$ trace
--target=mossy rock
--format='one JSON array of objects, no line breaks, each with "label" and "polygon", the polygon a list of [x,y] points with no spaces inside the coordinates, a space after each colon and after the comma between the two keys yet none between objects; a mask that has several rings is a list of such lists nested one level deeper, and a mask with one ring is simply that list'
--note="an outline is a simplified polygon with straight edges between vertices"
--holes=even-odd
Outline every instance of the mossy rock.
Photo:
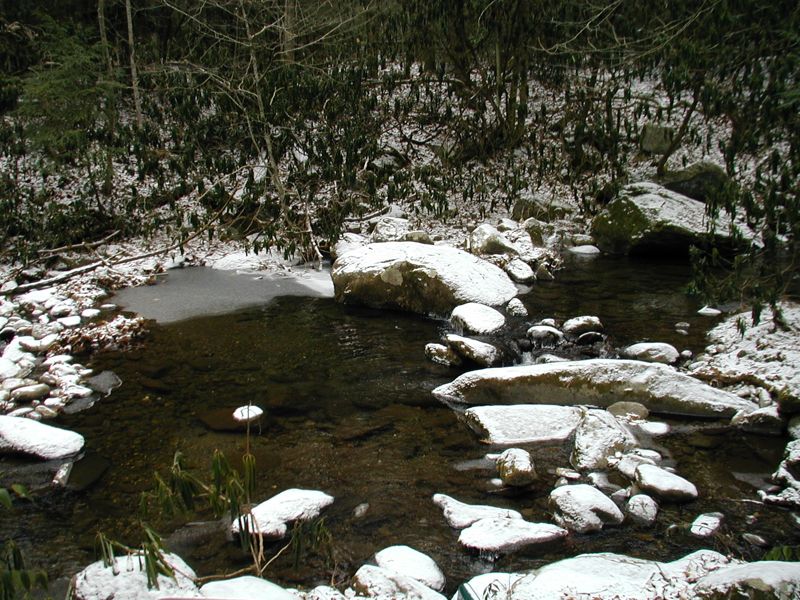
[{"label": "mossy rock", "polygon": [[565,203],[555,199],[549,200],[539,197],[525,198],[517,200],[512,210],[512,217],[515,221],[522,222],[529,218],[533,218],[543,221],[548,222],[559,219],[563,219],[573,212],[573,207]]},{"label": "mossy rock", "polygon": [[713,163],[704,161],[696,163],[682,170],[668,173],[660,179],[660,183],[670,190],[702,202],[706,203],[715,198],[719,198],[730,190],[732,181],[723,168]]}]

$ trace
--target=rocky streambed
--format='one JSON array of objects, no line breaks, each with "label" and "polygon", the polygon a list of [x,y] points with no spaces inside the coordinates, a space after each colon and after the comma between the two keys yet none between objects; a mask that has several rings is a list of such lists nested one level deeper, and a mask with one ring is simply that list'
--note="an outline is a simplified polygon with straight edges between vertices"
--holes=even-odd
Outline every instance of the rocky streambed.
[{"label": "rocky streambed", "polygon": [[[217,447],[235,460],[244,450],[244,436],[229,417],[237,407],[250,403],[265,410],[252,444],[259,471],[257,498],[270,502],[263,518],[281,533],[280,524],[318,514],[324,515],[337,549],[332,561],[311,556],[299,567],[278,559],[267,575],[282,587],[263,590],[260,582],[238,581],[253,594],[299,594],[284,588],[302,588],[306,598],[338,597],[330,582],[353,597],[440,597],[469,582],[462,595],[492,589],[525,598],[586,591],[630,597],[712,596],[755,578],[789,591],[799,578],[789,562],[755,563],[772,546],[797,545],[795,457],[789,438],[795,430],[785,388],[793,385],[792,368],[757,371],[743,359],[783,366],[790,350],[770,349],[762,342],[770,332],[753,328],[753,347],[743,349],[721,328],[706,349],[705,332],[714,322],[680,292],[688,274],[683,266],[599,257],[582,249],[554,283],[546,281],[554,255],[527,251],[524,235],[483,229],[475,239],[491,260],[478,261],[446,251],[448,279],[441,283],[430,245],[416,259],[417,242],[398,241],[375,248],[354,240],[355,257],[334,266],[333,278],[339,300],[283,298],[232,314],[153,326],[145,345],[133,351],[103,353],[91,364],[57,372],[40,357],[44,350],[10,344],[7,360],[21,370],[5,380],[52,374],[52,387],[38,399],[22,400],[15,381],[5,399],[30,416],[41,406],[64,408],[79,400],[62,392],[82,385],[95,405],[81,413],[54,415],[58,429],[70,428],[86,442],[63,456],[47,455],[44,463],[15,455],[4,460],[4,471],[27,484],[42,501],[18,506],[18,519],[3,522],[4,534],[21,540],[33,558],[66,580],[90,562],[96,529],[134,544],[139,534],[134,508],[138,495],[179,448],[199,472]],[[164,524],[169,547],[201,575],[232,570],[247,561],[225,535],[231,526],[202,520],[194,525]],[[123,386],[94,392],[88,381],[103,372],[115,372]],[[104,592],[127,579],[104,579],[104,568],[95,565],[81,580],[101,581]],[[58,302],[46,299],[31,309],[43,327],[62,316],[42,319]],[[193,597],[200,594],[191,576],[167,594]],[[729,381],[719,380],[738,359],[739,373]],[[79,477],[54,478],[66,463]],[[206,595],[244,593],[210,587]],[[432,319],[395,311],[399,308],[436,316]],[[301,498],[322,498],[325,502],[306,506]],[[82,598],[101,592],[89,586]],[[728,391],[708,384],[732,384]]]}]

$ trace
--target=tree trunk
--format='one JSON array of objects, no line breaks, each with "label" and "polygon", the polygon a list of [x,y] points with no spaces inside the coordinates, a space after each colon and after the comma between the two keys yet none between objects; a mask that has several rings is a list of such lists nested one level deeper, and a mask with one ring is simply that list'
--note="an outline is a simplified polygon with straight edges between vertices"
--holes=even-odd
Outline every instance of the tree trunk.
[{"label": "tree trunk", "polygon": [[131,74],[131,79],[137,126],[141,128],[143,123],[141,103],[135,57],[135,49],[133,29],[131,4],[130,0],[125,0],[129,50],[129,54]]},{"label": "tree trunk", "polygon": [[281,32],[281,43],[284,63],[293,63],[295,58],[295,41],[296,15],[297,8],[296,4],[296,0],[285,0]]}]

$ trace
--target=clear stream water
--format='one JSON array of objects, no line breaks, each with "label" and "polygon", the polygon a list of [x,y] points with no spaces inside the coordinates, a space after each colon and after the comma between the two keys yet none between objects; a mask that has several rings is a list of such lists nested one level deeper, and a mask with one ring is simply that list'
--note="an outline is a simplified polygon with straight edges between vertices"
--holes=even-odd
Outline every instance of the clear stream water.
[{"label": "clear stream water", "polygon": [[[94,357],[92,368],[114,370],[125,383],[85,412],[61,417],[58,423],[87,437],[88,464],[109,464],[101,478],[85,491],[38,489],[34,503],[18,503],[13,512],[3,514],[1,533],[22,543],[32,563],[45,566],[54,580],[65,579],[96,558],[93,546],[97,530],[132,545],[141,539],[136,514],[140,492],[152,487],[154,472],[167,467],[178,449],[200,473],[209,471],[211,452],[220,448],[235,464],[245,448],[245,434],[211,430],[204,421],[252,401],[267,412],[261,428],[251,440],[259,477],[258,501],[289,487],[319,488],[337,499],[323,514],[333,540],[333,561],[309,554],[296,570],[288,551],[272,564],[265,576],[284,585],[308,588],[333,580],[343,582],[378,549],[404,543],[431,555],[448,575],[448,592],[468,577],[490,570],[523,570],[582,552],[613,551],[668,561],[707,546],[748,558],[758,558],[764,551],[741,540],[745,530],[761,535],[772,544],[797,544],[800,537],[784,511],[758,505],[755,490],[778,465],[785,440],[732,433],[718,434],[712,422],[670,420],[674,433],[653,446],[675,461],[678,472],[697,484],[702,498],[687,505],[664,505],[654,529],[638,529],[627,525],[584,536],[573,535],[564,543],[492,559],[463,550],[430,497],[438,491],[467,502],[516,508],[532,521],[549,521],[547,497],[555,481],[555,468],[569,466],[563,448],[544,448],[534,454],[542,480],[527,491],[500,492],[488,482],[494,474],[482,457],[493,448],[480,444],[454,412],[435,401],[429,391],[459,375],[458,371],[427,362],[422,349],[447,331],[447,323],[399,313],[344,307],[327,298],[277,296],[262,304],[224,314],[153,325],[142,348]],[[682,292],[690,277],[686,266],[601,258],[571,261],[555,282],[539,283],[522,296],[533,320],[591,314],[599,315],[614,346],[650,339],[700,351],[704,333],[715,321],[695,315],[700,305]],[[200,575],[229,572],[246,565],[246,557],[214,526],[186,526],[182,520],[151,522]],[[705,543],[691,538],[684,529],[698,513],[717,510],[728,516],[721,538]],[[44,481],[57,466],[5,458],[0,465],[4,480]],[[675,332],[675,322],[690,322],[690,336]],[[366,515],[354,517],[355,508],[368,503]],[[189,521],[206,521],[210,517],[201,513]]]}]

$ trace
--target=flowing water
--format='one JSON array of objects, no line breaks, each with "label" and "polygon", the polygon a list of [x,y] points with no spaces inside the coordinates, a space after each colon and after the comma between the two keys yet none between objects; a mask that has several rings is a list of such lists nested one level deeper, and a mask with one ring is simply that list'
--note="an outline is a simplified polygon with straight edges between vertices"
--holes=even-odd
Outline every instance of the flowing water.
[{"label": "flowing water", "polygon": [[[531,490],[505,493],[489,483],[494,474],[483,457],[491,448],[480,444],[454,413],[431,398],[431,389],[456,377],[459,371],[430,363],[423,355],[424,344],[437,340],[447,328],[447,323],[404,314],[344,307],[327,298],[275,297],[265,304],[223,314],[153,326],[142,348],[96,356],[92,368],[117,372],[124,385],[86,411],[62,417],[58,423],[87,437],[87,470],[109,465],[99,480],[84,491],[39,489],[34,504],[19,503],[2,521],[2,534],[20,540],[32,562],[46,566],[53,579],[68,577],[96,558],[93,546],[97,530],[132,545],[142,538],[136,514],[140,492],[151,488],[155,471],[163,471],[179,449],[198,474],[209,472],[212,451],[221,449],[235,465],[245,449],[246,437],[242,432],[216,430],[209,425],[225,425],[219,415],[251,402],[267,412],[250,441],[258,466],[258,501],[291,487],[323,490],[337,499],[323,514],[332,539],[333,556],[305,555],[297,567],[286,551],[265,574],[286,586],[310,587],[333,580],[343,582],[376,551],[393,544],[407,544],[432,556],[446,573],[450,592],[464,579],[487,570],[522,570],[581,552],[614,551],[667,561],[708,545],[685,534],[685,527],[698,513],[717,509],[729,517],[722,536],[710,546],[754,559],[763,552],[740,539],[743,531],[757,532],[773,544],[799,543],[785,512],[756,504],[756,489],[778,464],[785,440],[718,432],[714,424],[671,419],[674,434],[653,445],[674,461],[679,472],[697,484],[702,499],[686,505],[664,505],[655,529],[620,526],[593,535],[573,536],[556,546],[499,557],[478,556],[462,549],[430,496],[442,492],[463,501],[515,508],[531,521],[549,521],[547,497],[556,479],[555,468],[569,466],[563,448],[544,448],[534,453],[541,479]],[[533,319],[593,314],[600,316],[615,347],[647,339],[671,342],[680,349],[701,350],[704,332],[714,321],[696,315],[698,304],[683,293],[689,274],[685,266],[602,259],[573,261],[555,282],[538,284],[522,297]],[[232,571],[246,565],[246,558],[214,524],[186,526],[186,521],[206,522],[211,517],[203,513],[187,520],[153,521],[174,547],[201,575]],[[5,458],[0,466],[4,481],[43,479],[55,466]],[[689,336],[674,330],[678,321],[690,322]],[[355,516],[356,507],[367,504],[366,513]],[[274,554],[282,544],[267,547]]]}]

